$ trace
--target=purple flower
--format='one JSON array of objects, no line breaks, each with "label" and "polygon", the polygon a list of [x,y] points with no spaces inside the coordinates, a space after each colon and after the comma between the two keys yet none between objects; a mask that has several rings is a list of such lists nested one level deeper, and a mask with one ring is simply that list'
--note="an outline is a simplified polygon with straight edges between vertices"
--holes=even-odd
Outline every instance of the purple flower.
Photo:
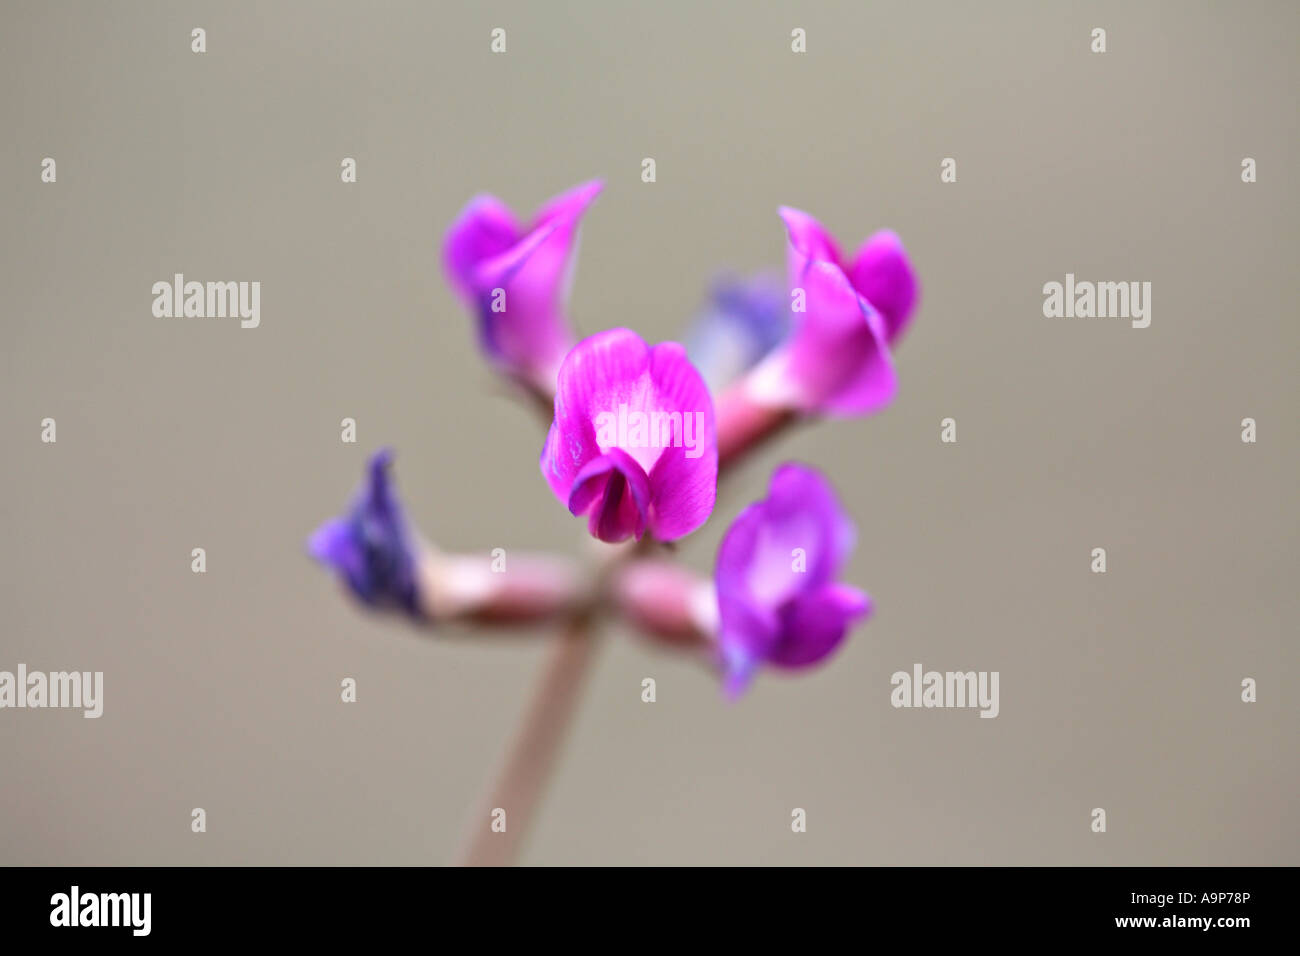
[{"label": "purple flower", "polygon": [[675,540],[699,528],[711,514],[716,498],[717,450],[712,399],[705,384],[679,344],[667,341],[651,348],[630,329],[612,329],[587,338],[574,347],[565,358],[558,374],[553,421],[541,453],[540,468],[556,497],[575,515],[587,514],[590,534],[606,542],[617,542],[649,532],[659,540]]},{"label": "purple flower", "polygon": [[768,403],[839,416],[867,414],[883,408],[895,396],[897,385],[890,348],[909,324],[918,295],[918,283],[897,235],[883,230],[867,240],[850,263],[844,264],[835,241],[812,216],[784,206],[780,211],[788,232],[788,271],[794,323],[790,337],[755,370],[754,393]]},{"label": "purple flower", "polygon": [[813,216],[795,209],[782,206],[780,213],[787,227],[792,250],[804,258],[827,262],[840,267],[852,286],[883,318],[886,343],[893,348],[910,324],[919,296],[919,284],[900,238],[891,230],[881,230],[870,236],[859,248],[851,260],[845,261],[833,236]]},{"label": "purple flower", "polygon": [[389,449],[383,449],[370,458],[366,478],[347,513],[320,526],[308,540],[308,552],[315,559],[335,569],[360,601],[370,606],[401,609],[414,616],[420,616],[413,537],[387,472],[393,455]]},{"label": "purple flower", "polygon": [[712,287],[708,307],[692,326],[687,335],[686,344],[688,355],[713,391],[720,390],[744,374],[783,340],[789,329],[789,307],[784,279],[780,275],[762,274],[745,279],[723,278]]},{"label": "purple flower", "polygon": [[477,316],[481,346],[491,360],[508,373],[548,390],[553,386],[555,372],[574,340],[565,311],[580,217],[602,189],[602,183],[594,181],[576,187],[548,202],[527,226],[520,226],[509,208],[493,196],[478,196],[470,202],[447,232],[443,248],[444,269],[456,291]]},{"label": "purple flower", "polygon": [[869,596],[835,579],[854,546],[855,527],[841,509],[830,485],[816,470],[798,464],[784,464],[773,473],[767,497],[744,509],[726,532],[719,549],[715,573],[720,623],[718,641],[728,696],[740,696],[762,663],[784,668],[801,668],[822,661],[840,644],[853,620],[871,613],[872,605]]}]

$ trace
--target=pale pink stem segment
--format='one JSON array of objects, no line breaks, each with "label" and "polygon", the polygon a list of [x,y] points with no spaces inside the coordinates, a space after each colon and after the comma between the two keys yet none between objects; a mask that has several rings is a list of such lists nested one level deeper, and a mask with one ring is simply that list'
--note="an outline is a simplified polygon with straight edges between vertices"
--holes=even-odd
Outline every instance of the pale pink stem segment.
[{"label": "pale pink stem segment", "polygon": [[760,403],[753,396],[747,379],[742,379],[717,398],[715,405],[717,434],[720,466],[732,464],[745,453],[770,438],[797,419],[797,413],[789,408]]},{"label": "pale pink stem segment", "polygon": [[620,567],[613,573],[609,597],[622,616],[635,625],[647,636],[674,648],[686,650],[707,650],[713,646],[717,618],[716,601],[711,582],[672,562],[663,560],[640,560]]},{"label": "pale pink stem segment", "polygon": [[[593,541],[593,579],[588,602],[572,613],[551,652],[515,741],[491,791],[491,797],[481,816],[473,821],[470,838],[462,860],[464,865],[508,865],[513,863],[575,712],[583,681],[590,670],[595,647],[592,623],[600,605],[599,595],[606,593],[619,566],[654,546],[650,539],[634,544],[611,545]],[[492,814],[498,807],[506,812],[506,828],[502,833],[491,830]]]},{"label": "pale pink stem segment", "polygon": [[427,547],[421,551],[418,562],[420,608],[435,626],[448,621],[471,621],[479,623],[523,623],[546,620],[574,610],[589,601],[591,592],[573,561],[553,555],[505,553],[495,558],[491,555],[447,555]]},{"label": "pale pink stem segment", "polygon": [[[550,651],[540,682],[536,687],[526,715],[485,807],[473,824],[468,845],[462,856],[462,866],[506,866],[515,861],[522,840],[528,830],[540,796],[577,709],[579,692],[594,655],[595,643],[590,627],[591,617],[584,614],[573,617]],[[492,828],[493,814],[498,808],[505,811],[505,831],[495,833]]]}]

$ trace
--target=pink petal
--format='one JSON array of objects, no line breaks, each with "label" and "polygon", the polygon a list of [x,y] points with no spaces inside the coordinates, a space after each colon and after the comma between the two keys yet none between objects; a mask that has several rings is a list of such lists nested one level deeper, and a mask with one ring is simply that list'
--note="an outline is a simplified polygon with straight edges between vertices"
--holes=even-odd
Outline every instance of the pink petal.
[{"label": "pink petal", "polygon": [[584,464],[606,452],[598,444],[595,424],[598,413],[618,410],[620,403],[639,405],[642,395],[649,390],[649,349],[640,337],[628,329],[612,329],[592,336],[578,343],[566,356],[557,377],[554,420],[542,452],[541,469],[557,498],[567,505],[574,481]]},{"label": "pink petal", "polygon": [[778,211],[787,228],[791,248],[800,258],[831,262],[837,266],[842,262],[837,242],[818,220],[806,212],[790,207],[781,206]]},{"label": "pink petal", "polygon": [[796,404],[804,410],[839,415],[864,414],[878,410],[893,399],[897,386],[892,359],[887,348],[883,323],[878,314],[857,294],[838,265],[792,255],[791,287],[804,290],[806,312],[795,314],[795,329],[782,351],[784,377],[794,387]]},{"label": "pink petal", "polygon": [[576,223],[603,189],[603,181],[593,180],[574,187],[548,201],[535,215],[532,225],[534,229],[555,222]]},{"label": "pink petal", "polygon": [[470,201],[447,232],[443,247],[443,261],[446,274],[460,296],[469,304],[476,307],[478,302],[478,291],[473,280],[474,273],[480,263],[507,250],[519,240],[521,231],[512,213],[504,203],[494,196],[482,195]]},{"label": "pink petal", "polygon": [[893,231],[883,230],[874,234],[860,247],[848,269],[848,275],[853,285],[862,296],[881,313],[885,320],[886,338],[891,345],[901,337],[913,316],[919,292],[918,280],[900,238]]},{"label": "pink petal", "polygon": [[718,458],[714,411],[711,395],[700,374],[691,363],[681,345],[670,342],[656,345],[650,354],[651,406],[654,411],[681,414],[681,445],[663,448],[649,475],[651,498],[655,504],[651,527],[658,540],[674,540],[693,532],[708,520],[716,501]]},{"label": "pink petal", "polygon": [[582,215],[601,189],[599,181],[574,188],[548,202],[525,230],[519,227],[508,209],[494,197],[479,197],[466,208],[448,233],[444,246],[444,265],[457,291],[472,309],[479,324],[481,345],[491,358],[508,371],[547,388],[573,338],[565,310],[573,270],[578,229]]}]

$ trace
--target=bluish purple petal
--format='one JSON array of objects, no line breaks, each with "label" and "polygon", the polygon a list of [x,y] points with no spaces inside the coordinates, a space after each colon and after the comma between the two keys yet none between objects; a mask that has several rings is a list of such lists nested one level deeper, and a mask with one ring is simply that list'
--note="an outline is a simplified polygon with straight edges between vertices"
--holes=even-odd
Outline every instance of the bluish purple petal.
[{"label": "bluish purple petal", "polygon": [[368,464],[366,478],[346,515],[324,523],[308,540],[308,552],[320,562],[334,568],[360,601],[376,607],[398,607],[414,615],[419,615],[416,560],[412,537],[389,477],[390,451],[382,450],[374,455]]},{"label": "bluish purple petal", "polygon": [[831,582],[852,545],[853,525],[840,509],[830,485],[814,470],[795,464],[785,464],[773,473],[767,497],[746,509],[733,524],[719,550],[717,580],[719,593],[736,594],[757,605],[776,609],[802,591]]},{"label": "bluish purple petal", "polygon": [[327,564],[347,573],[354,573],[359,569],[358,554],[353,545],[352,521],[348,518],[335,518],[324,523],[309,537],[307,548],[309,555],[322,564]]},{"label": "bluish purple petal", "polygon": [[687,354],[712,391],[716,392],[736,380],[780,344],[790,329],[790,300],[784,279],[776,274],[762,274],[745,280],[725,279],[716,283],[711,293],[708,308],[693,324],[686,337]]},{"label": "bluish purple petal", "polygon": [[[853,522],[843,510],[831,485],[816,469],[796,463],[786,463],[776,469],[770,479],[768,497],[763,501],[766,533],[760,549],[756,549],[754,564],[772,563],[789,568],[793,549],[800,549],[804,569],[797,580],[801,589],[817,587],[829,582],[837,575],[854,547],[856,532]],[[788,596],[788,590],[781,590],[776,597],[781,600]]]},{"label": "bluish purple petal", "polygon": [[781,637],[768,654],[769,662],[782,668],[802,668],[818,663],[832,653],[843,640],[854,621],[870,614],[872,605],[869,597],[861,591],[843,584],[832,583],[802,593],[784,607],[781,614]]},{"label": "bluish purple petal", "polygon": [[827,656],[843,638],[851,622],[869,611],[869,599],[854,589],[838,583],[836,579],[853,546],[855,534],[851,519],[844,513],[829,483],[816,470],[797,464],[785,464],[773,473],[768,496],[743,510],[723,537],[714,571],[719,613],[719,651],[729,695],[741,691],[762,663],[798,668]]},{"label": "bluish purple petal", "polygon": [[733,698],[743,691],[779,636],[779,620],[772,607],[755,599],[749,587],[749,573],[764,517],[761,501],[744,509],[726,532],[720,545],[715,570],[715,583],[719,613],[718,652],[726,680],[726,692]]},{"label": "bluish purple petal", "polygon": [[727,601],[734,600],[745,606],[758,605],[752,593],[750,585],[750,572],[758,546],[759,536],[765,520],[765,501],[758,501],[749,505],[738,514],[722,537],[715,563],[714,581],[718,597],[723,631],[727,630],[725,618],[728,608]]}]

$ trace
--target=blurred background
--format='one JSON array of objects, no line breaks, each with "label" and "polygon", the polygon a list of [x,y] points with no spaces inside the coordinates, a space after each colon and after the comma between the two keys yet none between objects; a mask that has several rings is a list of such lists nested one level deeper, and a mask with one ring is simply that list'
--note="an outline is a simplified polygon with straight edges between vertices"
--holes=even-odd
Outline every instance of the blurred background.
[{"label": "blurred background", "polygon": [[[682,560],[707,573],[724,527],[787,458],[823,467],[859,524],[859,547],[844,577],[873,594],[878,612],[825,668],[794,678],[766,674],[739,704],[727,705],[712,674],[608,627],[573,732],[522,859],[531,864],[1300,864],[1295,692],[1297,593],[1297,29],[1295,3],[305,3],[19,3],[0,14],[0,266],[5,302],[1,339],[0,669],[104,671],[104,717],[54,710],[0,711],[0,862],[11,864],[438,864],[451,862],[524,707],[550,632],[424,634],[356,610],[302,551],[307,533],[346,504],[373,449],[394,445],[397,481],[418,527],[446,549],[581,549],[585,526],[556,503],[539,473],[540,423],[504,393],[477,355],[471,325],[439,271],[440,236],[472,194],[493,191],[524,216],[569,185],[600,175],[606,190],[587,215],[570,313],[583,333],[626,324],[652,341],[681,336],[716,274],[782,266],[781,203],[813,212],[850,248],[881,226],[900,232],[924,282],[920,313],[897,355],[901,394],[881,416],[802,429],[729,477],[711,522],[682,545]],[[889,676],[918,662],[927,669],[1000,671],[1001,714],[891,708]],[[235,319],[154,319],[150,286],[179,272],[192,279],[261,281],[261,328],[243,331]],[[1044,319],[1042,286],[1070,272],[1082,279],[1152,282],[1152,326],[1139,331],[1120,319]],[[358,703],[339,703],[342,678],[357,679]],[[341,418],[357,419],[358,444],[340,442]],[[1090,573],[1092,548],[1107,548],[1108,573]],[[357,159],[358,183],[340,183],[342,158]],[[1108,833],[1091,833],[1091,808],[1106,808]],[[489,52],[492,28],[507,30],[507,54]],[[1257,419],[1258,443],[1240,442],[1242,418]],[[57,419],[57,444],[41,444],[42,418]],[[192,807],[207,810],[207,833],[190,833]],[[1108,53],[1090,53],[1092,28],[1106,29]],[[940,443],[942,418],[956,419],[958,443]],[[1258,703],[1240,702],[1244,677],[1258,680]],[[807,810],[808,832],[791,833],[791,808]],[[190,52],[191,28],[206,29],[207,53]],[[39,181],[45,156],[57,159],[57,184]],[[642,678],[657,679],[658,702],[641,703]],[[1258,161],[1258,183],[1241,182],[1242,158]],[[190,572],[194,547],[207,549],[207,574]],[[944,157],[957,160],[957,183],[939,182]],[[641,183],[642,158],[657,160],[657,183]],[[790,52],[793,28],[807,31],[807,53]]]}]

